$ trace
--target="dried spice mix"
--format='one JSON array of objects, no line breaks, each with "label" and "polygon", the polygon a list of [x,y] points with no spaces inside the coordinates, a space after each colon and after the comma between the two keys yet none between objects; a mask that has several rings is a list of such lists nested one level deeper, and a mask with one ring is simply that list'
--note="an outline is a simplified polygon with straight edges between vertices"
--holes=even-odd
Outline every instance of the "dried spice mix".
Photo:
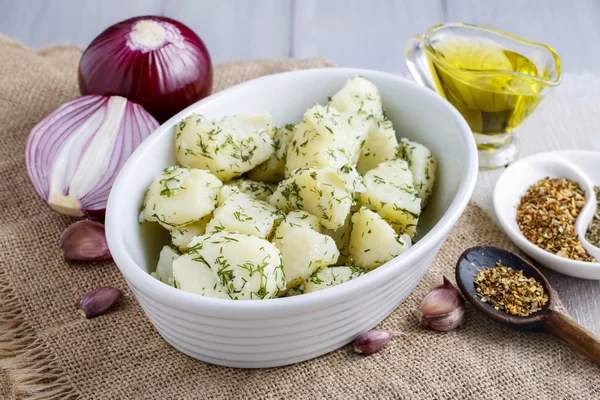
[{"label": "dried spice mix", "polygon": [[596,186],[595,191],[597,202],[597,206],[595,214],[592,221],[589,226],[586,234],[586,238],[591,244],[595,246],[600,247],[600,186]]},{"label": "dried spice mix", "polygon": [[575,221],[585,203],[584,194],[577,183],[564,178],[546,178],[538,181],[527,189],[517,208],[517,222],[520,230],[529,241],[542,249],[562,257],[583,261],[592,262],[596,260],[586,252],[575,232]]},{"label": "dried spice mix", "polygon": [[499,261],[494,268],[487,269],[483,268],[479,272],[474,281],[476,291],[482,302],[486,302],[493,306],[495,309],[500,310],[512,315],[527,316],[538,311],[542,310],[549,300],[548,295],[541,284],[533,278],[529,278],[525,277],[522,270],[516,270],[506,267]]}]

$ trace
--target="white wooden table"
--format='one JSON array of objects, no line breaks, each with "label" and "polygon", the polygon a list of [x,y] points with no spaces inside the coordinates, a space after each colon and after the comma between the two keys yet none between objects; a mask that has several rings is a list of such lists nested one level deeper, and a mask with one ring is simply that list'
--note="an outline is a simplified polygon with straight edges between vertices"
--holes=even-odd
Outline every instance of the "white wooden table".
[{"label": "white wooden table", "polygon": [[[168,16],[187,24],[203,39],[216,63],[241,59],[326,57],[340,65],[369,68],[393,72],[407,72],[403,57],[405,41],[410,37],[437,23],[453,21],[467,22],[493,27],[553,46],[561,57],[563,71],[574,73],[600,73],[600,1],[590,0],[496,0],[228,0],[0,0],[0,32],[37,49],[52,43],[72,43],[85,48],[95,36],[111,24],[130,17],[147,14]],[[600,335],[600,282],[580,280],[549,272],[549,278],[575,320]],[[475,197],[489,211],[490,186],[499,172],[482,172]],[[560,148],[559,143],[550,144],[548,149]]]}]

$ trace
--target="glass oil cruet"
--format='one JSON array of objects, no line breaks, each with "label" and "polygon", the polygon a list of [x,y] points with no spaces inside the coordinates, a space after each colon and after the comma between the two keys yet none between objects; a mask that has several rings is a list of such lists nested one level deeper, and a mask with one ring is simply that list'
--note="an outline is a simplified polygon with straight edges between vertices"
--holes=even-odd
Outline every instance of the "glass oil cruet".
[{"label": "glass oil cruet", "polygon": [[480,168],[503,168],[517,157],[520,145],[512,133],[536,108],[550,88],[557,86],[560,82],[560,60],[555,51],[547,46],[522,39],[491,28],[459,23],[447,23],[431,27],[424,33],[411,38],[406,45],[406,62],[413,76],[419,83],[436,91],[452,104],[464,117],[473,132],[478,149]]}]

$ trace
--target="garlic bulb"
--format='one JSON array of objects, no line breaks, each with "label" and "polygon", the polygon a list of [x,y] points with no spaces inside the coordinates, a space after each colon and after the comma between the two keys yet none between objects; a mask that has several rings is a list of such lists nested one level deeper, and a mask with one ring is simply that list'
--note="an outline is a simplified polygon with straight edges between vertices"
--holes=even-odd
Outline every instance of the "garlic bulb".
[{"label": "garlic bulb", "polygon": [[63,214],[73,216],[88,216],[102,220],[110,190],[117,173],[128,157],[138,145],[158,127],[157,121],[140,106],[122,97],[89,95],[75,99],[64,104],[35,126],[29,136],[26,149],[26,163],[30,178],[38,193],[53,209]]},{"label": "garlic bulb", "polygon": [[418,308],[421,325],[437,331],[446,331],[454,329],[464,322],[464,312],[465,306],[464,301],[459,292],[449,280],[444,276],[442,285],[434,289],[425,296]]}]

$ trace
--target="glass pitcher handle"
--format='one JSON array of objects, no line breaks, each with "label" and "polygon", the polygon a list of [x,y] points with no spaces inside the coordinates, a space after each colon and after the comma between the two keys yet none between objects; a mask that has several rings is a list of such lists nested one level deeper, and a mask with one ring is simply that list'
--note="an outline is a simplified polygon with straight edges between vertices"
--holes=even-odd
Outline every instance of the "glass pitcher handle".
[{"label": "glass pitcher handle", "polygon": [[421,33],[409,39],[405,48],[405,58],[409,69],[416,81],[430,89],[435,91],[431,74],[424,52],[424,46]]}]

